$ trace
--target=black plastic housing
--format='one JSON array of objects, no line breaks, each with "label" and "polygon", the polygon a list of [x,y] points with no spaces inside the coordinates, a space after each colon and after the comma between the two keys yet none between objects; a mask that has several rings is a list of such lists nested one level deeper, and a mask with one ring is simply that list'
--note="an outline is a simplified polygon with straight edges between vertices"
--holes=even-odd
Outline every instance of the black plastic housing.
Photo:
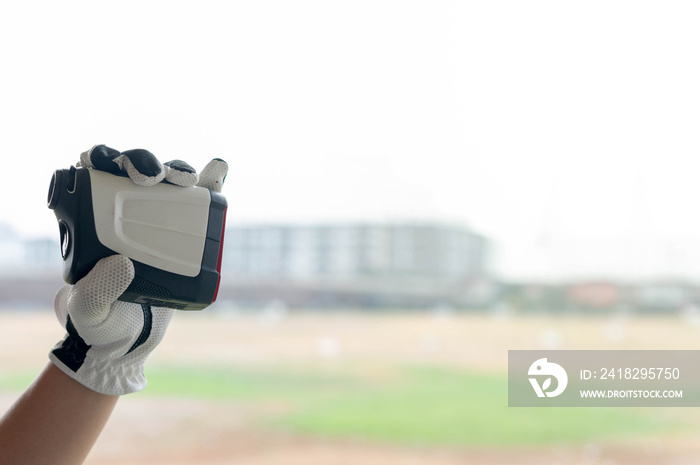
[{"label": "black plastic housing", "polygon": [[[191,277],[165,271],[132,259],[135,270],[135,277],[128,289],[120,296],[119,300],[154,306],[185,310],[201,310],[214,302],[218,291],[227,202],[224,196],[209,189],[211,195],[206,236],[200,271],[197,276]],[[88,273],[100,259],[118,253],[101,243],[96,232],[93,208],[91,179],[87,168],[72,168],[56,170],[51,180],[48,196],[48,207],[54,211],[59,227],[63,265],[63,277],[66,283],[74,284]]]}]

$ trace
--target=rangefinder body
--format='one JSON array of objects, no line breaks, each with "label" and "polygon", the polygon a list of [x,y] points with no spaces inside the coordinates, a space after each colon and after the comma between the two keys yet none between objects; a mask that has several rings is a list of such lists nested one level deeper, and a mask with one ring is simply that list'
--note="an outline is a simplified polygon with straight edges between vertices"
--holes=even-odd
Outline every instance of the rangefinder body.
[{"label": "rangefinder body", "polygon": [[181,187],[163,183],[148,187],[136,186],[129,178],[89,168],[70,168],[54,172],[49,189],[48,207],[53,210],[58,221],[63,261],[63,278],[69,284],[73,284],[86,275],[101,258],[120,253],[130,258],[135,266],[135,278],[119,300],[148,305],[187,310],[201,310],[216,300],[219,285],[227,203],[223,195],[202,187]]}]

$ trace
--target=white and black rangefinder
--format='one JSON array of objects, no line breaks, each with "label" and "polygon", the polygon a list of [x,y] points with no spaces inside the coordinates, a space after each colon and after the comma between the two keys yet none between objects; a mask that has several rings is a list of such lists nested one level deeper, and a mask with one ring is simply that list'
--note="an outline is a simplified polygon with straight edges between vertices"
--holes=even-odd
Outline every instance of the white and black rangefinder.
[{"label": "white and black rangefinder", "polygon": [[148,187],[137,186],[127,177],[89,168],[72,168],[55,171],[50,183],[47,206],[54,211],[59,225],[64,280],[69,284],[73,284],[86,275],[101,258],[116,254],[126,255],[134,262],[135,278],[119,300],[155,306],[187,310],[201,310],[216,300],[219,286],[227,204],[225,196],[204,187],[181,187],[163,183]]}]

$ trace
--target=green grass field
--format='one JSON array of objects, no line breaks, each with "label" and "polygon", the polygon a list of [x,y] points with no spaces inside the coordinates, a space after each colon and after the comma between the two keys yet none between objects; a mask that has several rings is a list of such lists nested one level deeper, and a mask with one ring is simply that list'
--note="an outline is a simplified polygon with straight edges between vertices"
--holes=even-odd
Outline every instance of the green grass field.
[{"label": "green grass field", "polygon": [[[590,443],[602,449],[604,456],[621,464],[637,463],[649,446],[652,454],[697,457],[695,436],[700,419],[697,409],[631,408],[507,408],[507,376],[503,356],[509,348],[537,348],[542,336],[555,332],[561,336],[563,349],[585,348],[644,349],[692,349],[697,345],[698,328],[676,318],[637,318],[624,322],[623,340],[609,337],[612,322],[605,318],[517,318],[502,320],[476,315],[458,315],[448,319],[416,314],[293,314],[272,326],[252,314],[226,318],[187,313],[173,323],[165,343],[146,367],[150,387],[128,399],[116,412],[94,464],[112,458],[120,443],[144,444],[144,462],[135,462],[133,453],[125,454],[123,463],[153,463],[153,456],[162,456],[162,463],[173,463],[170,454],[190,452],[200,460],[201,444],[218,448],[210,463],[225,463],[230,455],[256,457],[256,451],[282,450],[276,463],[291,463],[290,454],[307,462],[320,446],[353,454],[359,463],[404,463],[420,451],[426,463],[471,463],[474,451],[487,451],[483,463],[519,463],[522,454],[538,457],[563,450],[572,458]],[[31,382],[46,361],[46,348],[56,341],[54,315],[5,314],[0,326],[14,328],[0,343],[0,393],[7,404]],[[328,337],[338,342],[339,352],[331,356],[318,349]],[[431,450],[458,451],[458,460],[430,454]],[[150,441],[156,431],[163,447]],[[152,420],[141,429],[129,426]],[[312,463],[329,463],[323,457]]]},{"label": "green grass field", "polygon": [[452,369],[421,366],[393,367],[379,369],[380,376],[347,371],[341,374],[321,370],[301,372],[244,370],[228,371],[204,368],[162,367],[150,372],[148,395],[226,399],[277,406],[260,420],[263,427],[324,436],[406,444],[472,446],[536,446],[595,440],[613,440],[651,433],[677,431],[684,427],[682,421],[664,418],[662,409],[600,408],[507,408],[507,378],[503,376],[475,374]]}]

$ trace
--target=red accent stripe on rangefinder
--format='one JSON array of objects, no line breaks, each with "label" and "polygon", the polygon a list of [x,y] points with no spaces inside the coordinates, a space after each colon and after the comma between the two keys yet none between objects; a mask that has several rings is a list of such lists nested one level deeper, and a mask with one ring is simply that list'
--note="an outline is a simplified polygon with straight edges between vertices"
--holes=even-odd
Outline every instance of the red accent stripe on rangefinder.
[{"label": "red accent stripe on rangefinder", "polygon": [[218,260],[216,269],[218,274],[218,278],[216,288],[212,302],[215,302],[218,296],[219,288],[221,280],[221,270],[223,254],[224,244],[224,240],[226,224],[227,206],[224,211],[222,228],[220,241],[219,250]]}]

